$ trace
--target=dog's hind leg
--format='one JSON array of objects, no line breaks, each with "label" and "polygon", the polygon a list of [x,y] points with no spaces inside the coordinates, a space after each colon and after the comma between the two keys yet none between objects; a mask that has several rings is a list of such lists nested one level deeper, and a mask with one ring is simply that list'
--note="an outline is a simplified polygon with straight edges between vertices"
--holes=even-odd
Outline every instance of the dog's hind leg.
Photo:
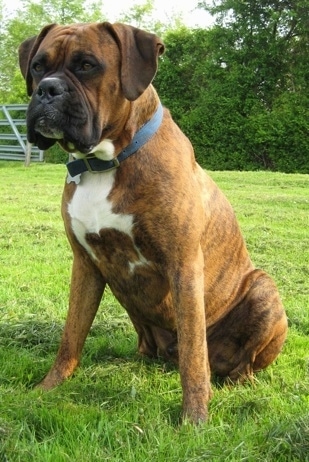
[{"label": "dog's hind leg", "polygon": [[255,270],[247,277],[250,279],[249,288],[244,298],[224,317],[207,330],[207,339],[210,365],[212,372],[219,376],[228,378],[233,381],[242,381],[251,377],[254,372],[263,369],[273,362],[280,352],[287,333],[287,319],[275,284],[267,274],[260,270]]},{"label": "dog's hind leg", "polygon": [[135,321],[131,317],[131,319],[138,334],[138,352],[142,355],[154,358],[160,357],[164,359],[178,364],[178,357],[177,334],[176,332],[170,331],[154,325],[144,325]]}]

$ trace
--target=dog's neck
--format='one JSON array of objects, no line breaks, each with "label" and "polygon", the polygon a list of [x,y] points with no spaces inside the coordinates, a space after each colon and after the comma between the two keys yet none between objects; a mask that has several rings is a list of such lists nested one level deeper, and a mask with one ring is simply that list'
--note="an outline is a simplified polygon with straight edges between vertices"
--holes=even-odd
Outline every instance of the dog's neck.
[{"label": "dog's neck", "polygon": [[155,89],[151,84],[136,101],[128,102],[127,107],[127,114],[125,123],[121,131],[116,134],[112,134],[108,138],[112,139],[115,149],[115,155],[118,155],[124,148],[130,144],[135,135],[147,121],[151,119],[160,103],[160,100]]},{"label": "dog's neck", "polygon": [[158,105],[154,113],[137,131],[134,135],[130,143],[119,153],[115,157],[114,152],[114,145],[112,141],[108,139],[101,141],[97,147],[88,155],[67,164],[67,166],[69,173],[69,182],[73,181],[77,182],[75,177],[88,170],[91,172],[104,172],[119,167],[121,163],[145,145],[156,132],[160,126],[163,118],[163,107],[158,99]]}]

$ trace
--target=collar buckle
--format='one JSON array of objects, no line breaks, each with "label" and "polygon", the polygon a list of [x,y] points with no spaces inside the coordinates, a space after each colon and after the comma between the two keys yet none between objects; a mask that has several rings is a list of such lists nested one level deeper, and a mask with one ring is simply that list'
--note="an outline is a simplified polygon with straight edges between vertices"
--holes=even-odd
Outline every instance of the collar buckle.
[{"label": "collar buckle", "polygon": [[114,169],[119,167],[120,165],[120,163],[117,157],[114,158],[109,160],[110,161],[103,161],[109,163],[110,163],[110,167],[102,169],[103,170],[96,168],[94,165],[92,168],[91,163],[91,161],[92,159],[97,160],[99,159],[94,155],[90,156],[86,156],[83,160],[88,171],[92,173],[99,173],[103,171],[106,172]]}]

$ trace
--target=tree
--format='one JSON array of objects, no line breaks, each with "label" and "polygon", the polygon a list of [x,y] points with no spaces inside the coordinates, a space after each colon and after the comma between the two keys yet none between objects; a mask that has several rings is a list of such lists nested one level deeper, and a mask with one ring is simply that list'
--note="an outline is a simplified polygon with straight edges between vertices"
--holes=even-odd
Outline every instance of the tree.
[{"label": "tree", "polygon": [[[178,124],[197,106],[201,88],[206,89],[207,82],[204,78],[209,54],[211,47],[209,31],[201,29],[191,30],[183,26],[181,26],[176,29],[167,31],[164,37],[164,41],[166,46],[166,53],[161,57],[158,74],[155,79],[154,83],[158,88],[164,102],[171,111]],[[201,63],[203,68],[201,73],[196,72]]]},{"label": "tree", "polygon": [[0,23],[2,26],[3,22],[3,0],[0,0]]},{"label": "tree", "polygon": [[134,5],[126,12],[121,15],[119,19],[120,21],[134,26],[140,28],[153,32],[163,37],[166,31],[175,29],[183,25],[182,21],[181,16],[174,16],[169,19],[169,21],[162,22],[158,20],[154,20],[153,15],[155,8],[153,0],[145,0],[144,3]]},{"label": "tree", "polygon": [[[186,32],[180,31],[166,37],[167,52],[156,80],[157,85],[164,99],[169,103],[178,122],[193,142],[198,159],[204,166],[214,169],[269,169],[287,171],[309,171],[308,109],[309,29],[308,25],[309,7],[307,0],[252,2],[248,0],[223,0],[206,9],[217,16],[216,24],[211,30]],[[162,68],[169,77],[169,82],[161,73]]]}]

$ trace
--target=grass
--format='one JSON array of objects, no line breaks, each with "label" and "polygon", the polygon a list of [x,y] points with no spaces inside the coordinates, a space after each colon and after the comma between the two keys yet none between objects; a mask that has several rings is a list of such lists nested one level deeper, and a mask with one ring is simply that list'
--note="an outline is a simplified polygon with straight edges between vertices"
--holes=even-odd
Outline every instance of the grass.
[{"label": "grass", "polygon": [[48,370],[55,356],[66,314],[72,256],[64,234],[60,213],[60,203],[65,167],[61,165],[35,164],[26,169],[20,163],[0,162],[0,201],[1,205],[0,248],[0,394],[0,462],[49,462],[83,461],[161,462],[242,461],[309,461],[309,287],[308,283],[309,241],[309,178],[305,175],[258,172],[213,172],[212,176],[226,193],[235,209],[254,262],[272,274],[278,285],[288,314],[290,327],[288,339],[282,353],[274,365],[257,375],[254,384],[231,387],[213,384],[214,396],[209,406],[210,414],[209,422],[197,428],[178,424],[181,399],[181,391],[178,371],[163,362],[142,360],[136,353],[136,336],[125,312],[107,290],[85,347],[81,367],[65,384],[50,392],[43,393],[32,388]]}]

